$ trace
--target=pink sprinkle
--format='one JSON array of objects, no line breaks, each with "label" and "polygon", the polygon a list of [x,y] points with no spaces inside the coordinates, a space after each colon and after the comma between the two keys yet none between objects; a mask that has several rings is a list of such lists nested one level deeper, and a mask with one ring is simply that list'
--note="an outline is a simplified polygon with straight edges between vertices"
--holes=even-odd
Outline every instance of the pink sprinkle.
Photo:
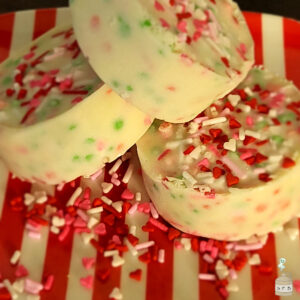
[{"label": "pink sprinkle", "polygon": [[186,54],[181,54],[181,60],[186,66],[190,66],[194,64],[194,61]]},{"label": "pink sprinkle", "polygon": [[210,264],[214,262],[214,260],[210,255],[206,253],[206,254],[203,255],[203,260],[204,260],[209,263],[210,263]]},{"label": "pink sprinkle", "polygon": [[154,5],[156,10],[159,11],[164,11],[165,10],[163,6],[160,2],[156,1],[155,1]]},{"label": "pink sprinkle", "polygon": [[62,241],[61,242],[65,240],[70,231],[70,227],[69,226],[65,226],[62,231],[59,235],[58,239],[60,240],[58,241]]},{"label": "pink sprinkle", "polygon": [[246,46],[244,43],[241,43],[238,48],[236,48],[237,51],[240,55],[243,60],[246,60],[247,47]]},{"label": "pink sprinkle", "polygon": [[77,227],[79,228],[75,228],[74,232],[79,234],[84,233],[91,233],[91,230],[89,228],[85,228]]},{"label": "pink sprinkle", "polygon": [[104,142],[100,140],[99,142],[98,140],[97,147],[98,151],[102,151],[105,147],[105,146]]},{"label": "pink sprinkle", "polygon": [[150,216],[149,221],[152,225],[165,232],[167,232],[168,231],[168,227],[159,221],[151,217]]},{"label": "pink sprinkle", "polygon": [[151,121],[150,117],[145,117],[144,121],[144,125],[147,126],[151,125],[152,123],[152,119]]},{"label": "pink sprinkle", "polygon": [[238,278],[236,271],[234,269],[230,269],[229,272],[230,277],[234,280]]},{"label": "pink sprinkle", "polygon": [[94,233],[98,235],[102,235],[100,236],[106,235],[107,231],[106,230],[106,225],[103,223],[101,223],[97,225],[94,229]]},{"label": "pink sprinkle", "polygon": [[177,29],[181,32],[185,33],[187,32],[186,28],[187,24],[187,22],[183,20],[181,20],[177,25]]},{"label": "pink sprinkle", "polygon": [[219,249],[217,247],[213,247],[211,251],[211,256],[214,260],[218,255]]},{"label": "pink sprinkle", "polygon": [[132,200],[134,199],[134,195],[129,189],[125,189],[121,195],[121,198],[125,200]]},{"label": "pink sprinkle", "polygon": [[36,108],[37,107],[41,104],[41,100],[34,98],[30,101],[30,107]]},{"label": "pink sprinkle", "polygon": [[138,211],[146,214],[149,214],[151,209],[150,206],[151,205],[147,202],[143,203],[142,203],[138,205]]},{"label": "pink sprinkle", "polygon": [[93,29],[99,29],[100,24],[100,20],[99,16],[95,15],[91,17],[90,22],[90,27]]},{"label": "pink sprinkle", "polygon": [[43,285],[30,279],[25,279],[24,291],[31,294],[38,295],[43,289]]},{"label": "pink sprinkle", "polygon": [[243,153],[240,155],[241,160],[246,160],[246,159],[251,157],[252,155],[253,157],[253,153],[250,151]]},{"label": "pink sprinkle", "polygon": [[222,295],[224,299],[228,299],[226,298],[230,295],[229,294],[226,288],[222,287],[219,289],[220,294]]},{"label": "pink sprinkle", "polygon": [[261,249],[263,246],[264,245],[260,242],[256,243],[245,245],[247,244],[243,245],[236,244],[234,250],[239,251],[249,251]]},{"label": "pink sprinkle", "polygon": [[160,18],[160,22],[162,26],[162,27],[167,28],[171,27],[170,26],[169,24],[165,19],[161,18]]},{"label": "pink sprinkle", "polygon": [[18,265],[15,272],[15,276],[18,278],[22,278],[28,276],[29,274],[28,270],[22,265],[20,265],[22,264]]},{"label": "pink sprinkle", "polygon": [[206,248],[207,242],[203,240],[201,241],[200,242],[199,247],[200,253],[204,253],[206,250]]},{"label": "pink sprinkle", "polygon": [[81,209],[85,210],[89,210],[91,207],[91,201],[89,199],[81,201],[78,207]]},{"label": "pink sprinkle", "polygon": [[84,228],[88,225],[87,224],[81,217],[77,217],[74,223],[73,224],[74,227],[77,228]]},{"label": "pink sprinkle", "polygon": [[149,241],[147,242],[141,243],[135,246],[136,251],[137,250],[141,250],[148,249],[148,248],[153,246],[155,243],[154,241]]},{"label": "pink sprinkle", "polygon": [[216,280],[216,276],[213,274],[204,273],[200,273],[198,277],[200,280],[214,281]]},{"label": "pink sprinkle", "polygon": [[24,58],[25,60],[29,60],[35,56],[35,53],[34,52],[30,52],[24,56]]},{"label": "pink sprinkle", "polygon": [[231,160],[226,156],[224,157],[222,157],[222,162],[226,164],[232,171],[234,174],[240,178],[244,178],[246,175],[246,173],[242,170]]},{"label": "pink sprinkle", "polygon": [[266,169],[262,168],[257,168],[253,170],[253,173],[257,175],[262,174],[267,172]]},{"label": "pink sprinkle", "polygon": [[198,164],[198,167],[205,166],[207,168],[209,168],[210,163],[208,159],[206,158],[202,159]]},{"label": "pink sprinkle", "polygon": [[254,125],[254,121],[252,117],[251,116],[247,116],[246,118],[246,122],[248,126],[252,127]]},{"label": "pink sprinkle", "polygon": [[96,261],[96,259],[95,258],[91,258],[86,257],[82,258],[82,263],[85,269],[87,270],[92,269],[92,268],[94,265]]},{"label": "pink sprinkle", "polygon": [[68,214],[63,218],[65,219],[65,223],[66,225],[70,225],[75,221],[75,217],[72,216]]},{"label": "pink sprinkle", "polygon": [[37,223],[30,219],[28,219],[26,224],[25,227],[28,230],[35,231],[39,231],[39,230],[41,227],[41,225]]},{"label": "pink sprinkle", "polygon": [[85,222],[88,222],[89,218],[89,217],[85,212],[80,209],[77,210],[77,215],[82,218]]},{"label": "pink sprinkle", "polygon": [[[93,182],[94,181],[103,173],[103,168],[102,168],[90,176],[90,178]],[[99,143],[98,145],[98,151],[99,149]]]},{"label": "pink sprinkle", "polygon": [[49,275],[46,280],[44,284],[44,290],[48,291],[51,290],[54,282],[54,275]]},{"label": "pink sprinkle", "polygon": [[212,239],[209,239],[206,245],[206,251],[210,252],[210,250],[211,252],[213,247],[214,241]]},{"label": "pink sprinkle", "polygon": [[152,203],[150,203],[150,208],[151,214],[154,219],[158,219],[159,217],[159,215],[157,211]]},{"label": "pink sprinkle", "polygon": [[293,284],[296,291],[296,292],[300,293],[300,280],[293,280]]},{"label": "pink sprinkle", "polygon": [[221,156],[218,151],[216,147],[214,145],[210,144],[208,145],[207,146],[207,147],[215,156],[219,158]]},{"label": "pink sprinkle", "polygon": [[270,106],[273,108],[277,108],[281,106],[282,102],[284,102],[285,98],[285,95],[281,93],[279,93],[275,95],[272,98],[271,103],[270,101]]},{"label": "pink sprinkle", "polygon": [[113,235],[112,240],[116,245],[118,245],[122,244],[119,236],[117,235]]},{"label": "pink sprinkle", "polygon": [[28,234],[29,237],[35,239],[39,240],[40,238],[41,240],[41,233],[39,232],[33,231],[29,231]]},{"label": "pink sprinkle", "polygon": [[235,132],[233,135],[233,139],[238,140],[239,140],[239,133]]},{"label": "pink sprinkle", "polygon": [[158,262],[160,263],[164,263],[165,261],[165,250],[164,249],[160,249],[158,253]]},{"label": "pink sprinkle", "polygon": [[93,287],[94,277],[90,275],[90,276],[80,278],[80,284],[84,287],[88,289],[92,289]]},{"label": "pink sprinkle", "polygon": [[71,78],[67,78],[65,79],[60,83],[59,88],[61,92],[62,90],[62,92],[71,88],[73,84],[73,80]]},{"label": "pink sprinkle", "polygon": [[74,203],[74,206],[78,207],[80,202],[81,202],[82,198],[81,200],[81,196],[77,197]]},{"label": "pink sprinkle", "polygon": [[45,74],[45,76],[44,74],[41,80],[41,84],[43,87],[47,84],[52,82],[52,78],[49,74]]},{"label": "pink sprinkle", "polygon": [[133,215],[137,210],[138,206],[138,203],[134,203],[131,207],[128,212],[129,215]]},{"label": "pink sprinkle", "polygon": [[179,250],[183,248],[183,245],[179,242],[181,241],[176,240],[175,239],[174,244],[175,249]]},{"label": "pink sprinkle", "polygon": [[226,249],[228,250],[232,250],[236,245],[236,243],[229,243],[226,245]]},{"label": "pink sprinkle", "polygon": [[120,186],[121,182],[121,181],[117,179],[112,177],[111,179],[111,183],[116,186]]}]

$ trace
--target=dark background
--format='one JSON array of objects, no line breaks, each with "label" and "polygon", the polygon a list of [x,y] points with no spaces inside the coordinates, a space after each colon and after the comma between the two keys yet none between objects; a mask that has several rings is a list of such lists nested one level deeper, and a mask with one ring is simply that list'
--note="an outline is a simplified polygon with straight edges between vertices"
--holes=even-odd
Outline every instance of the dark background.
[{"label": "dark background", "polygon": [[[295,18],[300,20],[300,0],[236,0],[239,4],[242,9],[252,11],[265,12]],[[54,7],[67,6],[69,0],[0,0],[0,13],[19,10],[37,8]]]}]

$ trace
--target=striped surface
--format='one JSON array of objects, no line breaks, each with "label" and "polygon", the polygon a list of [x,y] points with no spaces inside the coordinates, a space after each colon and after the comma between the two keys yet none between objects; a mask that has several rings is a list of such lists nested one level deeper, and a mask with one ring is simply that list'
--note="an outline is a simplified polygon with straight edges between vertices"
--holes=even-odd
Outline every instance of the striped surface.
[{"label": "striped surface", "polygon": [[[55,237],[45,229],[42,240],[36,241],[29,238],[24,231],[24,225],[20,213],[12,213],[9,204],[10,200],[26,192],[33,191],[42,187],[25,183],[12,178],[4,166],[0,162],[0,272],[7,278],[12,278],[14,270],[8,262],[15,249],[22,249],[21,262],[28,267],[33,280],[41,281],[50,273],[56,275],[54,287],[50,293],[43,293],[40,299],[73,300],[106,300],[112,288],[116,286],[121,287],[125,300],[172,300],[198,300],[216,300],[220,299],[212,284],[204,281],[199,282],[197,276],[201,268],[202,259],[194,253],[181,250],[176,250],[157,233],[148,235],[138,229],[137,234],[143,242],[149,239],[159,241],[159,245],[166,250],[166,262],[162,265],[157,263],[148,265],[148,267],[129,255],[124,266],[114,270],[110,281],[105,283],[95,280],[94,290],[90,291],[83,288],[79,285],[79,277],[95,274],[95,270],[87,271],[82,268],[81,257],[95,257],[97,261],[96,270],[101,271],[107,262],[90,247],[84,246],[79,236],[71,236],[63,243],[58,243]],[[256,44],[255,54],[257,63],[263,63],[270,69],[293,80],[300,88],[300,23],[295,21],[272,16],[253,13],[245,13]],[[279,257],[285,257],[287,261],[287,269],[294,279],[300,279],[300,242],[298,238],[293,243],[283,232],[270,236],[267,245],[259,251],[262,261],[272,266],[274,271],[271,276],[261,275],[256,268],[247,266],[241,273],[237,281],[241,291],[231,294],[230,300],[274,300],[279,298],[274,296],[274,279],[277,275],[276,266]],[[5,59],[10,52],[20,48],[32,39],[37,37],[57,24],[61,24],[70,20],[69,10],[65,9],[52,10],[30,11],[0,16],[0,60]],[[135,172],[135,178],[130,187],[133,191],[142,191],[143,197],[147,197],[139,175]],[[128,274],[138,268],[142,269],[143,273],[142,281],[138,283],[128,278]],[[144,224],[145,220],[140,216],[134,219],[128,216],[127,224]],[[64,199],[70,192],[67,188],[55,196]],[[289,299],[293,300],[300,298],[295,292]],[[101,190],[96,184],[92,189],[97,193]],[[296,225],[300,222],[295,220]]]}]

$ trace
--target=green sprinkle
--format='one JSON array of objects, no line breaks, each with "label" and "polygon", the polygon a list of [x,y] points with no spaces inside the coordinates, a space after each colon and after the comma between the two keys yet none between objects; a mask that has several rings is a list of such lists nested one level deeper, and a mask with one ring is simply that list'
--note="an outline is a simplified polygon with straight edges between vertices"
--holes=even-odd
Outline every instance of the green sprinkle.
[{"label": "green sprinkle", "polygon": [[256,123],[255,128],[258,130],[260,130],[266,127],[267,125],[268,127],[268,121],[264,120],[263,121]]},{"label": "green sprinkle", "polygon": [[74,60],[72,60],[72,66],[76,67],[82,65],[85,61],[83,57],[80,57]]},{"label": "green sprinkle", "polygon": [[72,158],[73,162],[78,162],[80,160],[80,156],[78,155],[73,156],[73,160]]},{"label": "green sprinkle", "polygon": [[113,151],[114,147],[112,146],[111,145],[108,149],[109,152]]},{"label": "green sprinkle", "polygon": [[93,138],[87,138],[85,141],[85,143],[91,144],[95,142],[95,139]]},{"label": "green sprinkle", "polygon": [[284,142],[284,138],[283,137],[278,135],[275,135],[271,137],[271,140],[275,142],[276,144],[280,145]]},{"label": "green sprinkle", "polygon": [[13,79],[12,78],[8,76],[9,77],[5,77],[2,81],[3,86],[4,85],[8,85],[12,83],[13,81]]},{"label": "green sprinkle", "polygon": [[119,27],[119,32],[121,36],[125,38],[129,37],[131,33],[131,29],[128,23],[120,16],[118,17]]},{"label": "green sprinkle", "polygon": [[133,91],[133,87],[131,85],[127,85],[126,88],[127,91]]},{"label": "green sprinkle", "polygon": [[119,119],[115,121],[114,125],[114,129],[118,131],[122,129],[124,125],[124,121],[121,119]]},{"label": "green sprinkle", "polygon": [[156,146],[152,147],[150,151],[151,151],[152,155],[157,156],[161,154],[162,152],[162,148],[159,146]]},{"label": "green sprinkle", "polygon": [[276,220],[272,223],[272,227],[276,227],[280,225],[282,223],[278,220]]},{"label": "green sprinkle", "polygon": [[169,195],[174,199],[176,199],[176,196],[172,193]]},{"label": "green sprinkle", "polygon": [[85,88],[86,92],[87,90],[90,95],[93,91],[94,89],[94,86],[92,85],[88,85],[86,86],[85,86],[84,90]]},{"label": "green sprinkle", "polygon": [[120,83],[116,80],[113,80],[112,83],[113,87],[117,88],[120,87]]},{"label": "green sprinkle", "polygon": [[13,107],[19,107],[21,103],[21,102],[17,100],[15,100],[11,101],[12,108]]},{"label": "green sprinkle", "polygon": [[278,116],[278,120],[282,123],[285,123],[289,121],[294,121],[296,118],[295,114],[292,112],[287,112],[289,113],[285,113]]},{"label": "green sprinkle", "polygon": [[159,49],[158,52],[160,55],[164,56],[165,54],[163,50],[161,49]]},{"label": "green sprinkle", "polygon": [[93,159],[94,155],[93,154],[89,154],[85,156],[85,160],[87,161],[91,161]]},{"label": "green sprinkle", "polygon": [[59,99],[51,99],[49,102],[49,106],[53,107],[57,107],[61,102],[61,100]]},{"label": "green sprinkle", "polygon": [[77,128],[77,124],[71,124],[69,127],[70,132],[71,131]]},{"label": "green sprinkle", "polygon": [[193,209],[193,212],[196,214],[200,213],[199,212],[199,210],[197,209]]},{"label": "green sprinkle", "polygon": [[159,188],[158,187],[154,182],[153,186],[156,191],[159,191]]},{"label": "green sprinkle", "polygon": [[149,74],[145,72],[141,72],[140,74],[139,72],[139,77],[143,78],[144,79],[149,79],[150,78]]},{"label": "green sprinkle", "polygon": [[152,25],[151,20],[148,19],[140,22],[141,27],[151,27]]}]

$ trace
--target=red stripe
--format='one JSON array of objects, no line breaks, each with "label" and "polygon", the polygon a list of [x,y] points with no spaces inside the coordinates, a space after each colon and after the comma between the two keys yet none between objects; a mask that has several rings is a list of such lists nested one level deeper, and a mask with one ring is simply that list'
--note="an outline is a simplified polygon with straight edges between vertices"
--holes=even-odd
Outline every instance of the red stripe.
[{"label": "red stripe", "polygon": [[1,62],[8,57],[11,45],[12,39],[12,34],[14,23],[15,14],[13,13],[9,13],[11,14],[7,14],[0,16],[0,62]]},{"label": "red stripe", "polygon": [[262,64],[263,62],[263,57],[262,44],[263,46],[262,37],[262,14],[259,13],[245,12],[244,15],[248,25],[254,41],[255,45],[255,63],[258,64]]},{"label": "red stripe", "polygon": [[13,211],[10,205],[10,201],[16,197],[23,197],[24,193],[30,192],[31,184],[24,182],[16,178],[14,180],[10,174],[8,181],[6,189],[6,194],[2,213],[2,217],[0,221],[0,272],[2,273],[3,277],[13,281],[14,277],[15,267],[12,267],[9,261],[15,250],[20,250],[22,242],[24,228],[25,222],[25,211],[21,213]]},{"label": "red stripe", "polygon": [[153,233],[149,233],[149,240],[153,240],[160,248],[165,250],[165,263],[161,264],[157,262],[152,262],[148,265],[147,274],[146,300],[156,300],[161,299],[168,300],[172,300],[173,296],[173,260],[174,252],[173,243],[169,241],[165,233],[159,230],[155,230]]},{"label": "red stripe", "polygon": [[[41,292],[41,300],[65,300],[67,290],[68,280],[68,276],[70,265],[72,249],[73,241],[73,230],[68,235],[66,239],[62,242],[58,241],[58,236],[50,232],[49,235],[46,253],[44,262],[43,279],[50,275],[54,275],[55,279],[52,289],[48,292]],[[71,187],[68,183],[62,191],[57,191],[55,195],[59,205],[58,209],[63,209],[71,196],[79,185],[81,179],[77,179],[76,182],[75,187]]]},{"label": "red stripe", "polygon": [[300,23],[294,20],[288,19],[283,19],[284,37],[285,56],[286,68],[286,75],[289,80],[293,80],[296,85],[300,88],[300,52],[299,54],[300,48]]},{"label": "red stripe", "polygon": [[41,10],[37,10],[35,14],[35,18],[34,31],[33,39],[35,39],[39,37],[46,32],[54,27],[56,23],[56,9],[45,9]]},{"label": "red stripe", "polygon": [[[218,300],[222,300],[222,298],[218,292],[216,288],[215,281],[211,282],[204,280],[199,280],[199,300],[212,300],[210,299]],[[205,270],[205,266],[206,262],[202,259],[203,254],[199,254],[199,273],[207,273],[207,270]]]},{"label": "red stripe", "polygon": [[269,234],[268,240],[266,244],[262,249],[254,252],[259,254],[263,265],[265,264],[268,266],[272,267],[273,272],[267,275],[260,272],[258,266],[251,267],[252,282],[252,286],[253,300],[279,300],[279,296],[275,296],[275,280],[277,277],[277,263],[276,258],[275,239],[274,234]]}]

